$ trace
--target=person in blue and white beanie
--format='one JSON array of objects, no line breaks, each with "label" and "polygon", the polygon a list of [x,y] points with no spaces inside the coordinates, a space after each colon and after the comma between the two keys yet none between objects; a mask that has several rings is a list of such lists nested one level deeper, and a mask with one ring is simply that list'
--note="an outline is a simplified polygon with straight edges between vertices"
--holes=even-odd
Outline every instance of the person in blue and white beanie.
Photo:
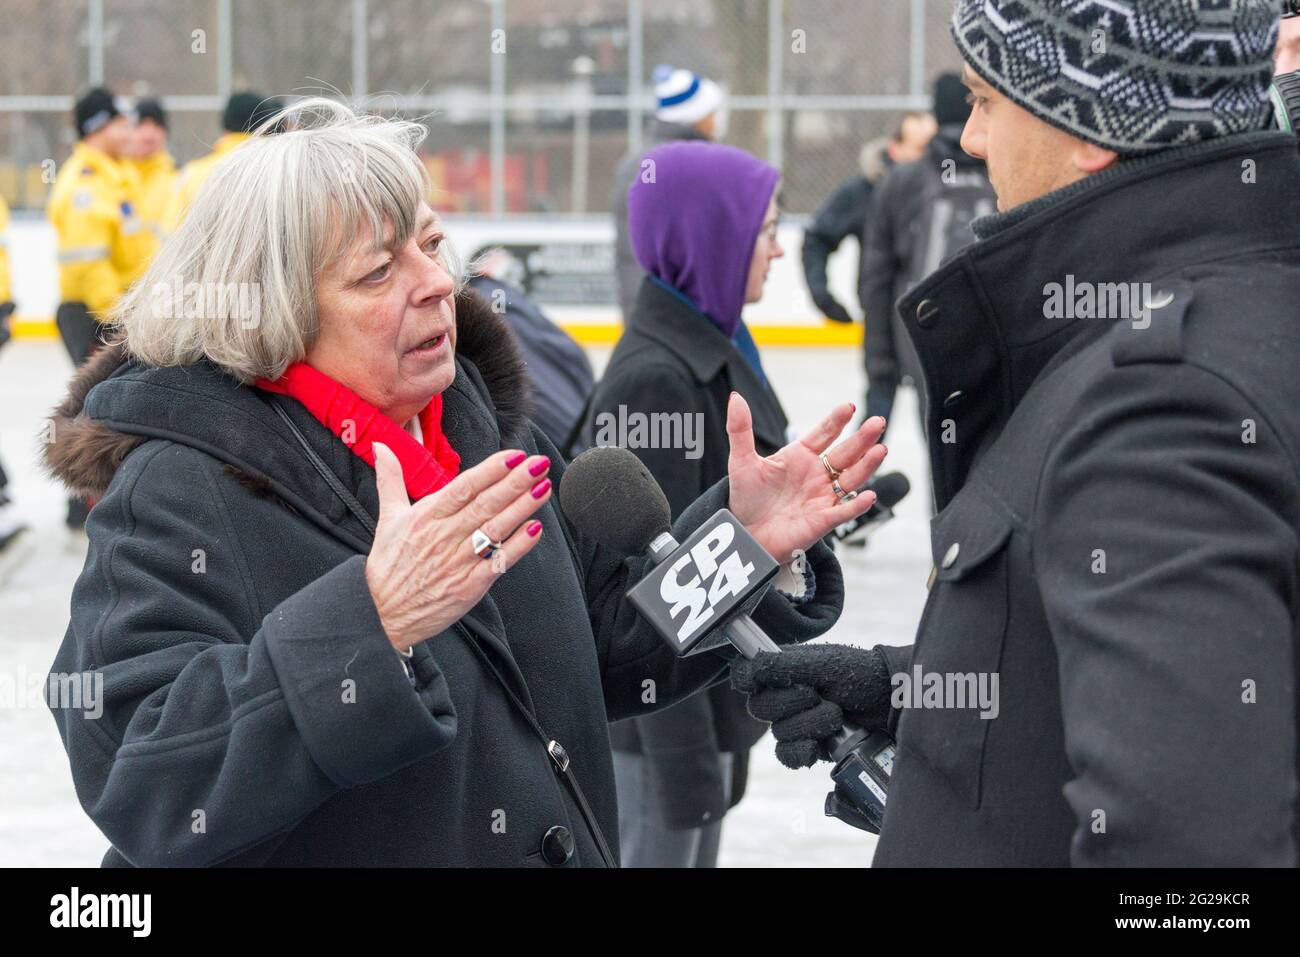
[{"label": "person in blue and white beanie", "polygon": [[[960,144],[987,165],[1002,211],[973,221],[978,238],[895,303],[922,372],[934,503],[928,600],[912,647],[811,644],[733,664],[733,686],[749,695],[750,714],[770,722],[779,759],[791,767],[815,764],[848,714],[860,728],[892,733],[898,746],[873,866],[1295,866],[1300,859],[1296,656],[1300,638],[1300,340],[1295,323],[1300,294],[1300,153],[1295,135],[1271,128],[1268,89],[1282,0],[958,0],[952,25],[974,106]],[[917,688],[954,675],[988,682],[981,711],[963,691],[921,699]]]},{"label": "person in blue and white beanie", "polygon": [[663,122],[691,126],[698,124],[706,128],[710,138],[720,138],[721,134],[716,127],[724,102],[724,95],[721,89],[714,81],[686,69],[675,69],[665,64],[657,67],[652,77],[657,105],[655,117]]}]

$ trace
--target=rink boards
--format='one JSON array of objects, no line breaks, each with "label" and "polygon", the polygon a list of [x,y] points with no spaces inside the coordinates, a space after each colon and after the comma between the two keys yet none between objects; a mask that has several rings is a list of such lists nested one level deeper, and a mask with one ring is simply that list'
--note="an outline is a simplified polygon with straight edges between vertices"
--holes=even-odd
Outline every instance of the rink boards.
[{"label": "rink boards", "polygon": [[[445,215],[448,235],[462,256],[469,257],[498,244],[509,249],[514,280],[523,279],[542,308],[584,345],[613,344],[621,332],[620,314],[613,294],[613,224],[607,217],[564,218],[524,217],[500,220]],[[778,235],[786,256],[774,261],[762,301],[747,307],[744,314],[761,346],[860,347],[863,327],[828,323],[813,304],[803,280],[801,260],[802,224],[790,223],[782,226]],[[13,332],[20,337],[55,337],[52,319],[58,302],[54,233],[48,222],[36,215],[15,212],[9,231],[10,263],[17,311]],[[858,309],[855,287],[858,251],[855,240],[848,240],[830,261],[829,277],[835,296],[855,313]]]}]

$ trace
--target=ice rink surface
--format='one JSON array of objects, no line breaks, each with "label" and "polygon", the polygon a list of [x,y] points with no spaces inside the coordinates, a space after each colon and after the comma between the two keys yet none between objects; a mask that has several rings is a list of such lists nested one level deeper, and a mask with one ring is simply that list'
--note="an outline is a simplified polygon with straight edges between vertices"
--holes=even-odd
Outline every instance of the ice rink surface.
[{"label": "ice rink surface", "polygon": [[[56,341],[20,339],[0,352],[0,454],[11,479],[11,492],[30,526],[15,560],[6,560],[7,579],[0,587],[0,677],[21,689],[44,679],[67,625],[70,592],[84,560],[85,540],[65,531],[63,494],[38,470],[37,455],[44,421],[64,392],[72,367]],[[902,391],[888,438],[890,453],[883,471],[903,471],[912,482],[912,493],[900,506],[896,520],[875,532],[868,550],[840,550],[848,590],[844,616],[823,642],[910,644],[924,602],[931,563],[928,542],[929,494],[926,463],[913,393]],[[22,698],[0,710],[0,866],[96,866],[108,845],[80,808],[53,719],[44,705],[29,708]],[[769,734],[752,751],[749,785],[743,802],[724,820],[721,866],[868,866],[875,838],[821,814],[830,765],[793,773],[777,763]],[[840,401],[862,402],[861,356],[857,350],[766,349],[764,364],[795,429],[806,429]],[[608,349],[590,351],[599,371],[608,357]]]}]

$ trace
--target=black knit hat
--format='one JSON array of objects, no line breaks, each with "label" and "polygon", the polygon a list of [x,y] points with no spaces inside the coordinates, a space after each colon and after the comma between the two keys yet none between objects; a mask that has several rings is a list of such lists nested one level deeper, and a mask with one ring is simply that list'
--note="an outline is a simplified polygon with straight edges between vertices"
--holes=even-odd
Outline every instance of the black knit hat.
[{"label": "black knit hat", "polygon": [[954,73],[944,73],[939,76],[935,83],[933,97],[933,112],[936,120],[940,127],[966,123],[970,117],[971,107],[967,101],[968,91],[958,75]]},{"label": "black knit hat", "polygon": [[168,130],[168,118],[160,100],[150,98],[139,100],[136,104],[135,111],[138,123],[147,120],[154,122],[164,130]]},{"label": "black knit hat", "polygon": [[[284,97],[272,96],[262,101],[251,120],[251,129],[256,130],[264,123],[285,108],[286,104]],[[287,120],[282,119],[279,123],[267,129],[267,133],[272,135],[285,132]]]},{"label": "black knit hat", "polygon": [[276,98],[268,98],[256,92],[246,91],[233,94],[228,101],[223,114],[223,127],[226,131],[240,133],[251,133],[281,108],[281,102]]},{"label": "black knit hat", "polygon": [[77,100],[74,107],[74,122],[79,138],[83,138],[100,130],[121,113],[110,90],[103,86],[90,89]]},{"label": "black knit hat", "polygon": [[1039,118],[1079,138],[1124,154],[1139,154],[1267,127],[1271,114],[1269,91],[1281,6],[1278,0],[957,0],[951,31],[966,62],[989,84]]}]

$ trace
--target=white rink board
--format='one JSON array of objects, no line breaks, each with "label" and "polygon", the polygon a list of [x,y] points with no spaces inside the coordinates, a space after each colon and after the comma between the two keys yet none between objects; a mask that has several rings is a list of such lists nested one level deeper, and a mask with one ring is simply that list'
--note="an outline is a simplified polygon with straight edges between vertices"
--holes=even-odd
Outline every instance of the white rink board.
[{"label": "white rink board", "polygon": [[[8,232],[12,280],[19,315],[29,319],[52,319],[58,303],[55,235],[49,223],[38,215],[15,213]],[[456,251],[465,256],[484,245],[498,243],[566,242],[613,242],[613,221],[607,217],[578,219],[517,218],[501,220],[449,216],[443,219]],[[745,308],[745,319],[752,325],[796,325],[821,326],[824,320],[810,298],[803,277],[801,258],[803,226],[793,222],[782,225],[778,236],[786,255],[774,263],[762,300]],[[829,278],[837,299],[856,314],[859,310],[856,281],[859,254],[857,240],[849,239],[830,261]],[[615,323],[620,320],[615,302],[605,307],[552,306],[542,303],[550,316],[561,323]]]}]

